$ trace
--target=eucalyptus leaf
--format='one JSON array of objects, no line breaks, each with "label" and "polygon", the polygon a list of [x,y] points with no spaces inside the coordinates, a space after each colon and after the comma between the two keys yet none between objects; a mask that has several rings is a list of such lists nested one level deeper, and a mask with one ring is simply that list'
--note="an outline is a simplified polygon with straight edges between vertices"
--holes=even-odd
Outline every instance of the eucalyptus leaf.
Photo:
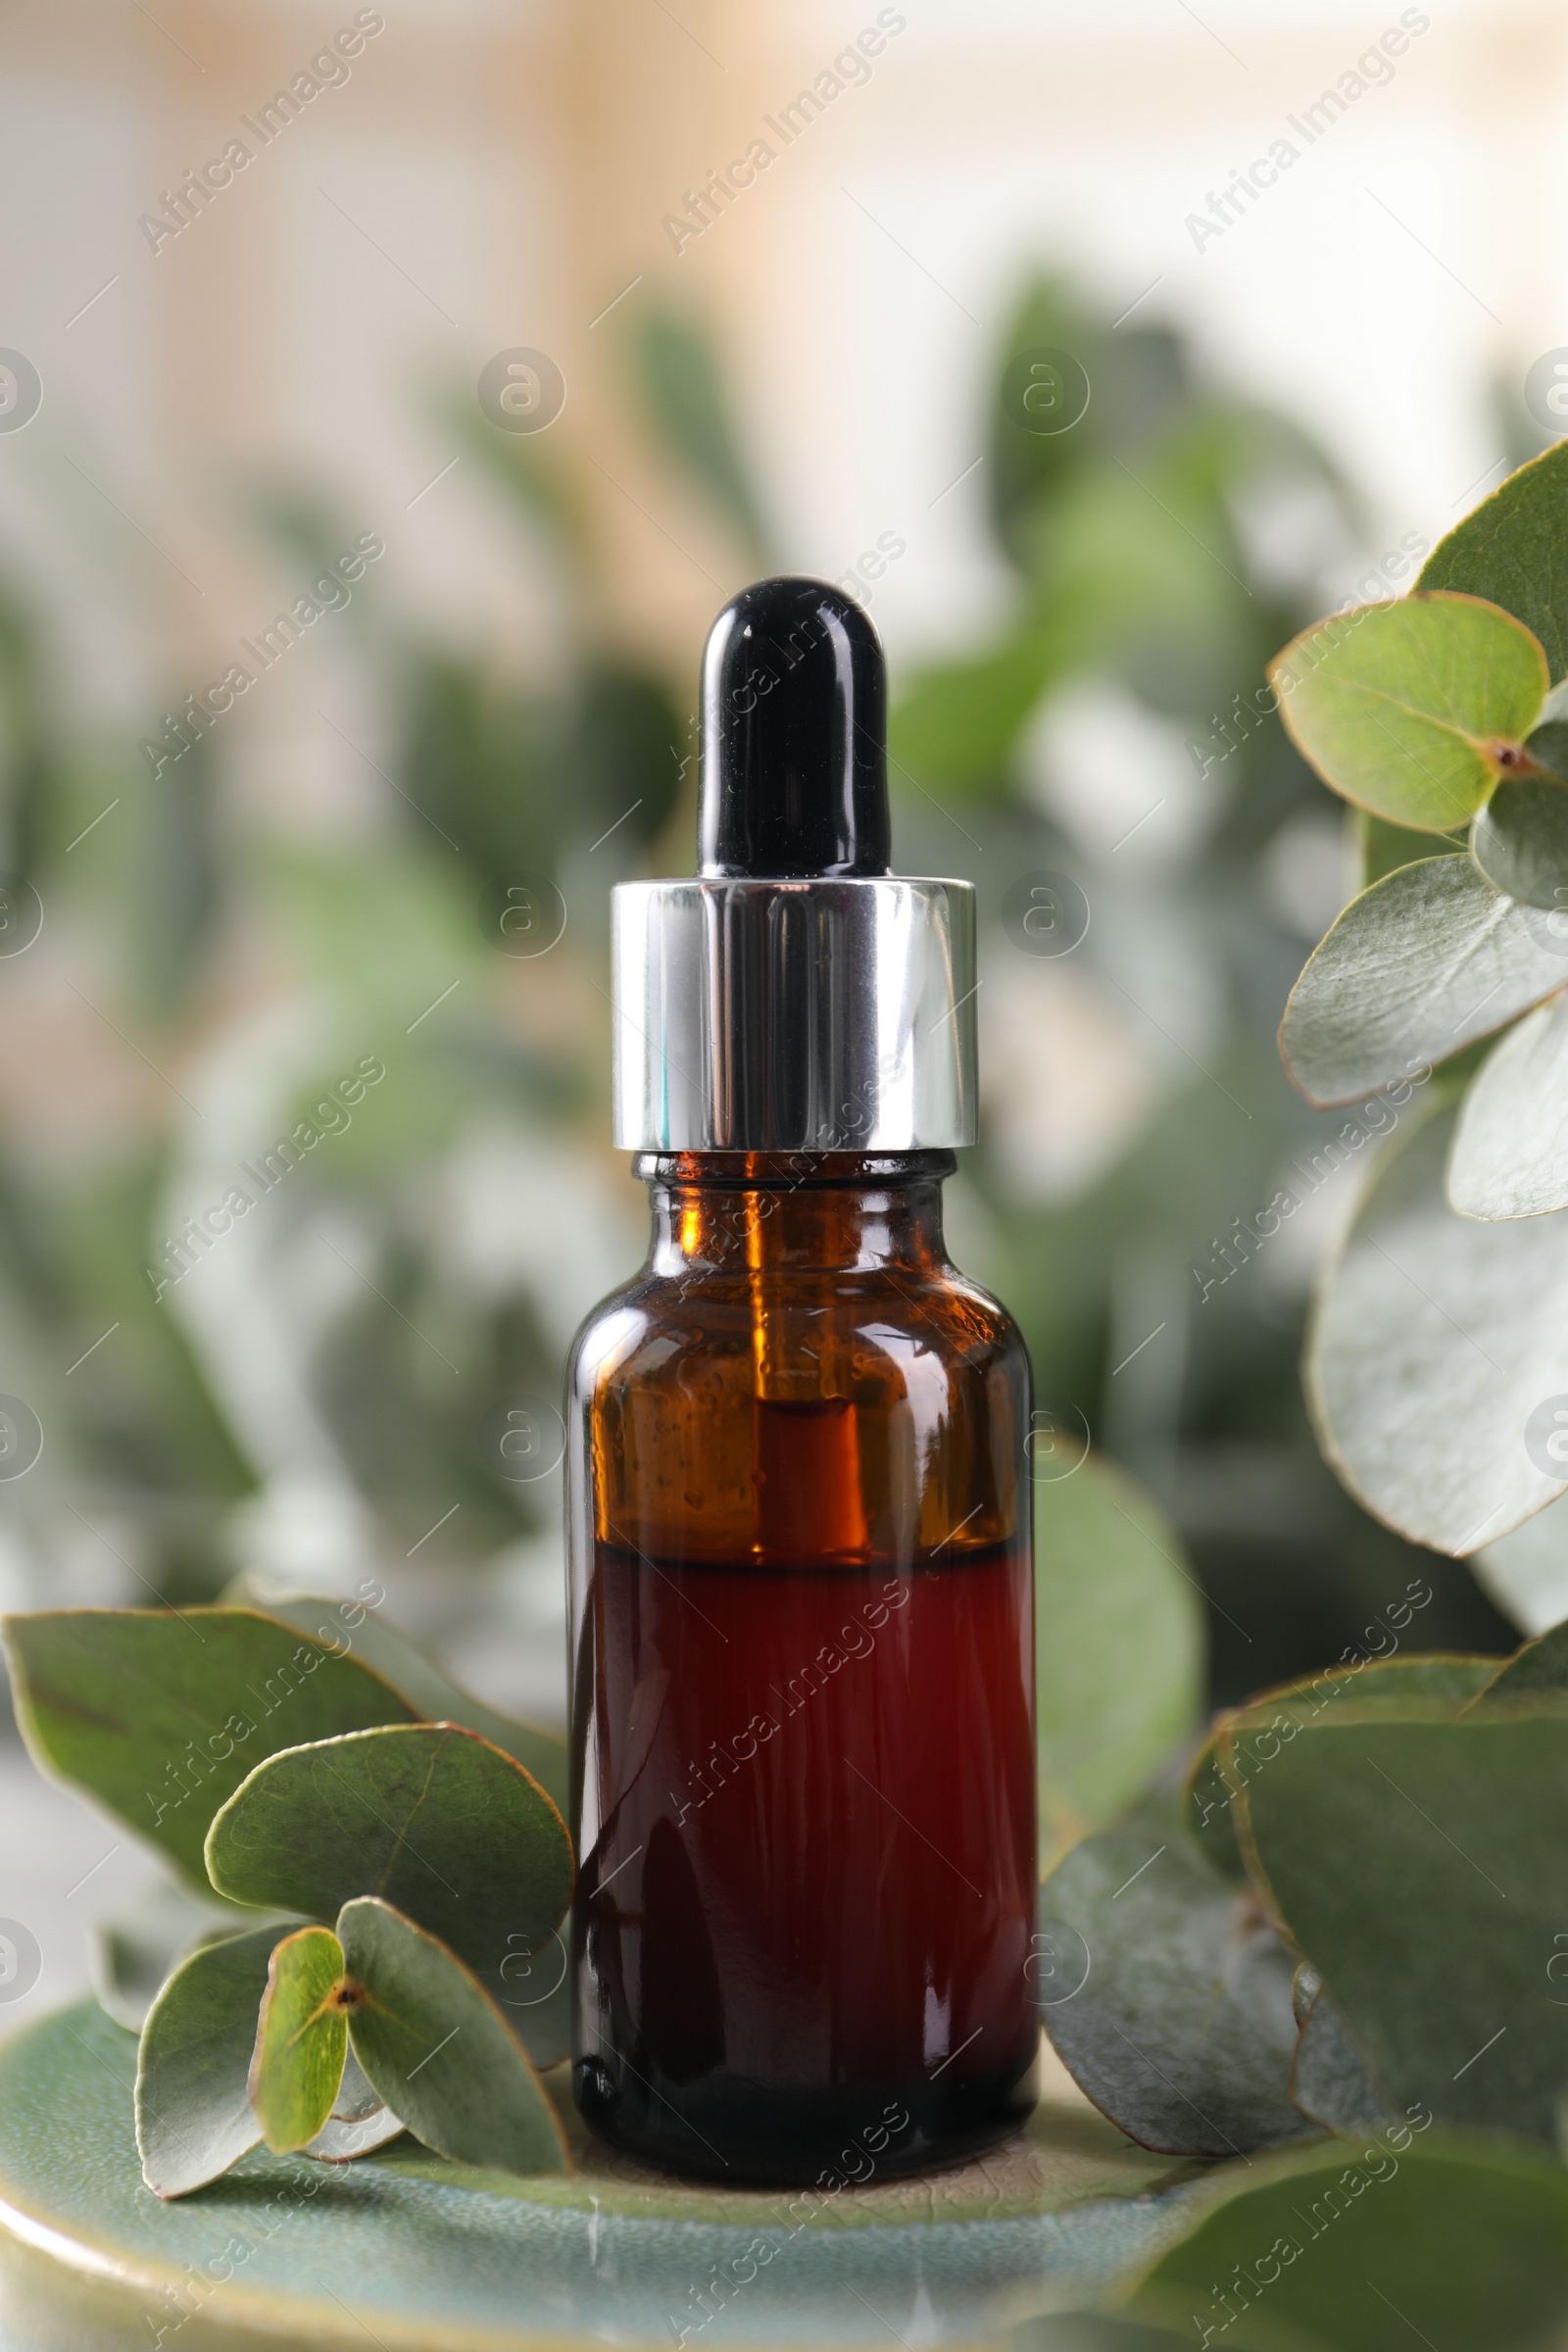
[{"label": "eucalyptus leaf", "polygon": [[1412,2139],[1398,2129],[1351,2153],[1342,2143],[1256,2160],[1250,2172],[1222,2175],[1189,2231],[1156,2261],[1131,2292],[1127,2315],[1169,2323],[1191,2346],[1251,2347],[1256,2352],[1306,2352],[1319,2343],[1341,2352],[1384,2352],[1424,2343],[1428,2352],[1535,2352],[1568,2325],[1568,2177],[1555,2163],[1520,2145]]},{"label": "eucalyptus leaf", "polygon": [[1561,781],[1568,781],[1568,722],[1555,714],[1563,696],[1560,684],[1548,700],[1545,718],[1526,740],[1525,751],[1534,763]]},{"label": "eucalyptus leaf", "polygon": [[1449,590],[1485,599],[1516,616],[1542,644],[1553,683],[1568,673],[1568,597],[1563,588],[1560,551],[1568,534],[1568,445],[1560,441],[1512,474],[1435,547],[1415,583],[1419,591]]},{"label": "eucalyptus leaf", "polygon": [[336,1937],[326,1927],[309,1926],[286,1936],[273,1950],[257,2029],[249,2078],[250,2098],[268,2146],[279,2154],[303,2148],[315,2139],[333,2115],[342,2082],[347,2045],[347,2022],[343,1984],[344,1955]]},{"label": "eucalyptus leaf", "polygon": [[249,2100],[248,2073],[276,1928],[265,1928],[199,1948],[175,1970],[153,2004],[141,2036],[136,2079],[136,2138],[146,2184],[163,2198],[179,2196],[220,2176],[260,2140],[263,2132]]},{"label": "eucalyptus leaf", "polygon": [[1418,593],[1399,602],[1368,606],[1317,622],[1294,640],[1268,667],[1284,725],[1298,749],[1336,792],[1396,824],[1446,832],[1466,821],[1487,797],[1500,769],[1498,750],[1520,745],[1539,717],[1549,684],[1544,653],[1530,631],[1498,607],[1468,596]]},{"label": "eucalyptus leaf", "polygon": [[1346,2137],[1364,2136],[1400,2120],[1375,2080],[1364,2055],[1325,1986],[1319,1985],[1303,2018],[1290,2076],[1290,2097],[1302,2113],[1326,2129]]},{"label": "eucalyptus leaf", "polygon": [[1568,960],[1541,932],[1545,918],[1495,892],[1469,858],[1443,856],[1395,870],[1348,905],[1311,956],[1291,993],[1280,1033],[1281,1049],[1293,1079],[1309,1100],[1323,1106],[1348,1102],[1441,1062],[1568,983]]},{"label": "eucalyptus leaf", "polygon": [[1474,818],[1470,842],[1471,855],[1484,874],[1499,889],[1515,900],[1561,915],[1559,929],[1568,947],[1568,784],[1550,777],[1504,777]]},{"label": "eucalyptus leaf", "polygon": [[40,1770],[84,1789],[135,1832],[170,1854],[201,1888],[210,1892],[203,1858],[205,1834],[215,1813],[260,1761],[285,1747],[368,1726],[399,1723],[415,1712],[375,1673],[272,1618],[250,1610],[196,1608],[184,1611],[74,1610],[10,1617],[3,1630],[20,1726]]},{"label": "eucalyptus leaf", "polygon": [[1161,1808],[1129,1827],[1093,1836],[1071,1850],[1044,1882],[1041,1897],[1042,1934],[1053,1937],[1053,1952],[1082,1949],[1082,1983],[1069,1996],[1042,1997],[1047,2034],[1081,2088],[1136,2141],[1162,2151],[1224,2157],[1300,2136],[1312,2128],[1288,2099],[1289,2073],[1298,2034],[1291,2001],[1294,1963],[1250,1894],[1237,1892],[1189,1843],[1175,1808]]},{"label": "eucalyptus leaf", "polygon": [[346,1904],[337,1923],[349,1976],[361,1995],[350,2009],[350,2034],[358,2062],[387,2104],[426,2146],[449,2158],[524,2175],[569,2172],[569,2154],[553,2107],[509,2028],[484,1991],[452,1951],[385,1901],[369,1896]]},{"label": "eucalyptus leaf", "polygon": [[1524,1645],[1498,1668],[1468,1703],[1465,1712],[1469,1720],[1511,1718],[1523,1714],[1568,1714],[1568,1624],[1559,1624]]},{"label": "eucalyptus leaf", "polygon": [[440,1937],[470,1967],[499,1987],[509,1955],[540,1945],[564,1914],[573,1881],[570,1846],[560,1813],[521,1767],[477,1735],[456,1727],[420,1725],[369,1731],[286,1751],[256,1770],[214,1820],[206,1850],[213,1884],[238,1901],[283,1905],[326,1921],[354,1896],[375,1891]]},{"label": "eucalyptus leaf", "polygon": [[1205,1672],[1205,1613],[1198,1584],[1179,1539],[1150,1498],[1119,1471],[1092,1455],[1067,1477],[1033,1485],[1037,1621],[1051,1633],[1037,1647],[1040,1791],[1047,1842],[1062,1842],[1118,1815],[1142,1792],[1158,1764],[1188,1737],[1200,1719]]},{"label": "eucalyptus leaf", "polygon": [[1212,1869],[1234,1886],[1245,1888],[1248,1884],[1246,1866],[1237,1838],[1233,1795],[1219,1769],[1215,1743],[1224,1717],[1219,1717],[1189,1769],[1184,1790],[1185,1827]]},{"label": "eucalyptus leaf", "polygon": [[1407,2116],[1554,2138],[1557,2100],[1568,2082],[1568,1998],[1558,2007],[1548,1970],[1562,1943],[1561,1856],[1568,1848],[1568,1715],[1492,1719],[1454,1714],[1441,1702],[1348,1700],[1330,1718],[1304,1723],[1243,1793],[1243,1843],[1270,1908],[1328,1985],[1346,2025],[1395,2106]]},{"label": "eucalyptus leaf", "polygon": [[1411,1540],[1461,1556],[1497,1538],[1562,1494],[1568,1477],[1549,1476],[1531,1417],[1568,1393],[1568,1215],[1488,1225],[1454,1214],[1445,1199],[1443,1173],[1453,1116],[1443,1111],[1385,1149],[1342,1253],[1324,1270],[1308,1337],[1304,1381],[1319,1443],[1345,1484],[1374,1514]]},{"label": "eucalyptus leaf", "polygon": [[1553,1504],[1475,1554],[1469,1565],[1492,1603],[1524,1634],[1533,1637],[1568,1618],[1568,1504]]},{"label": "eucalyptus leaf", "polygon": [[[1341,1662],[1278,1688],[1254,1701],[1217,1716],[1187,1776],[1185,1825],[1213,1868],[1238,1886],[1248,1886],[1247,1866],[1238,1838],[1238,1799],[1250,1774],[1263,1769],[1296,1720],[1311,1720],[1346,1696],[1435,1697],[1460,1705],[1484,1689],[1496,1669],[1494,1659],[1445,1655],[1383,1656],[1374,1654]],[[1379,1636],[1396,1641],[1433,1594],[1427,1587],[1425,1602],[1406,1597],[1389,1606],[1390,1624],[1379,1624]],[[1222,1770],[1221,1750],[1230,1750]]]},{"label": "eucalyptus leaf", "polygon": [[[1568,1207],[1568,997],[1559,992],[1530,1012],[1498,1041],[1469,1086],[1457,1121],[1447,1169],[1447,1198],[1452,1207],[1464,1216],[1493,1221],[1538,1216]],[[1559,793],[1568,805],[1568,789],[1552,786]]]},{"label": "eucalyptus leaf", "polygon": [[[1224,1759],[1224,1770],[1238,1788],[1246,1788],[1250,1774],[1265,1767],[1281,1742],[1293,1737],[1296,1725],[1313,1722],[1348,1699],[1375,1702],[1386,1710],[1394,1704],[1423,1706],[1431,1702],[1456,1714],[1484,1690],[1497,1671],[1498,1660],[1480,1654],[1416,1652],[1407,1656],[1371,1656],[1339,1662],[1311,1677],[1299,1677],[1217,1718],[1212,1744]],[[1411,1623],[1408,1603],[1402,1627]]]},{"label": "eucalyptus leaf", "polygon": [[327,1642],[347,1647],[402,1696],[411,1712],[428,1721],[458,1724],[482,1736],[515,1760],[538,1781],[564,1816],[569,1806],[568,1769],[564,1740],[512,1720],[463,1690],[434,1659],[382,1619],[364,1611],[361,1622],[343,1630],[339,1618],[340,1602],[307,1595],[294,1600],[266,1603],[270,1613]]}]

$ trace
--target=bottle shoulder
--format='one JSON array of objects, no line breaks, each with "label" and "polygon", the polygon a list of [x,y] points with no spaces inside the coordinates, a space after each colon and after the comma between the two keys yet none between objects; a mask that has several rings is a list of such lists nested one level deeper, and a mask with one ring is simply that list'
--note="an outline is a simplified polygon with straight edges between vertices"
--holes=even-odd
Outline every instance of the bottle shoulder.
[{"label": "bottle shoulder", "polygon": [[637,1346],[648,1332],[647,1295],[650,1285],[647,1265],[598,1300],[578,1326],[565,1355],[565,1383],[568,1396],[578,1392],[585,1380],[591,1390],[597,1376]]},{"label": "bottle shoulder", "polygon": [[568,1390],[585,1399],[607,1384],[622,1390],[710,1370],[716,1376],[753,1358],[760,1312],[772,1347],[798,1361],[823,1361],[840,1379],[852,1361],[862,1378],[902,1387],[916,1362],[926,1377],[939,1364],[956,1381],[1004,1375],[1028,1379],[1028,1357],[1021,1331],[1003,1303],[946,1260],[927,1267],[811,1269],[767,1281],[760,1296],[742,1271],[690,1268],[675,1276],[647,1265],[597,1304],[580,1326],[568,1357]]}]

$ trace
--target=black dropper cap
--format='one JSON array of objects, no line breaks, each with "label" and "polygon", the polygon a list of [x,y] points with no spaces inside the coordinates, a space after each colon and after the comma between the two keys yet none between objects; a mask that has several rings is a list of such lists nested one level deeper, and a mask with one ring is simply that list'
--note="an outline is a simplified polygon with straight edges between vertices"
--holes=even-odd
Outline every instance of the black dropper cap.
[{"label": "black dropper cap", "polygon": [[699,819],[700,871],[709,877],[774,878],[878,875],[889,871],[891,841],[886,775],[886,688],[883,656],[874,628],[862,608],[830,584],[806,578],[780,577],[753,583],[723,608],[709,634],[703,667],[703,760]]}]

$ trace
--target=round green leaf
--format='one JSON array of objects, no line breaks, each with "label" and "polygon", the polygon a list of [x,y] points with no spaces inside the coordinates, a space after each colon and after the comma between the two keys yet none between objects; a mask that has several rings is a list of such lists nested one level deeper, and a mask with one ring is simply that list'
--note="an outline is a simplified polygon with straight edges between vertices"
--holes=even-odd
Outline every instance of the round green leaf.
[{"label": "round green leaf", "polygon": [[1544,649],[1552,681],[1560,680],[1568,670],[1568,597],[1558,585],[1563,579],[1560,552],[1568,534],[1568,443],[1558,442],[1513,473],[1433,549],[1416,583],[1418,591],[1460,591],[1503,608],[1532,631]]},{"label": "round green leaf", "polygon": [[135,2092],[135,2131],[145,2182],[161,2197],[178,2197],[222,2174],[263,2136],[248,2093],[248,2069],[276,1929],[266,1928],[199,1948],[174,1971],[151,2008],[140,2041]]},{"label": "round green leaf", "polygon": [[1528,2352],[1557,2337],[1568,2317],[1568,2178],[1558,2165],[1520,2146],[1412,2141],[1398,2130],[1352,2152],[1344,2145],[1283,2154],[1216,2181],[1208,2212],[1145,2275],[1128,2307],[1136,2316],[1167,2320],[1191,2346],[1333,2346],[1336,2352],[1384,2352],[1424,2343],[1429,2352]]},{"label": "round green leaf", "polygon": [[1471,855],[1486,877],[1514,900],[1560,914],[1564,948],[1568,948],[1568,786],[1555,778],[1506,776],[1475,816],[1470,841]]},{"label": "round green leaf", "polygon": [[424,2145],[451,2159],[524,2175],[569,2172],[570,2156],[553,2108],[511,2030],[475,1979],[444,1944],[381,1900],[369,1896],[348,1903],[339,1916],[338,1931],[355,1998],[348,2014],[355,2056],[380,2096]]},{"label": "round green leaf", "polygon": [[1042,2015],[1052,2042],[1088,2097],[1142,2145],[1163,2151],[1225,2157],[1302,2135],[1313,2128],[1288,2100],[1288,2081],[1298,2031],[1291,2001],[1294,1964],[1250,1893],[1238,1893],[1189,1843],[1175,1808],[1162,1808],[1136,1825],[1088,1838],[1058,1864],[1041,1887],[1040,1919],[1064,1984],[1068,1950],[1080,1953],[1081,1983],[1074,1991],[1043,1996]]},{"label": "round green leaf", "polygon": [[1227,1716],[1217,1716],[1208,1737],[1191,1763],[1184,1788],[1185,1828],[1219,1877],[1242,1888],[1247,1885],[1246,1865],[1236,1836],[1233,1793],[1221,1775],[1215,1744]]},{"label": "round green leaf", "polygon": [[1146,1494],[1115,1468],[1092,1456],[1067,1478],[1036,1482],[1033,1490],[1040,1784],[1043,1825],[1048,1841],[1061,1843],[1114,1817],[1141,1793],[1157,1767],[1200,1720],[1206,1664],[1205,1619],[1200,1588],[1177,1536]]},{"label": "round green leaf", "polygon": [[[1215,1870],[1236,1886],[1248,1885],[1247,1867],[1238,1838],[1238,1800],[1251,1773],[1264,1768],[1290,1722],[1312,1718],[1347,1695],[1440,1697],[1461,1703],[1483,1689],[1494,1671],[1494,1661],[1482,1657],[1383,1655],[1374,1653],[1279,1687],[1246,1705],[1217,1716],[1188,1774],[1185,1793],[1186,1827]],[[1378,1635],[1384,1644],[1397,1640],[1432,1595],[1428,1585],[1423,1601],[1410,1596],[1390,1606],[1390,1623],[1379,1626]]]},{"label": "round green leaf", "polygon": [[213,1885],[237,1900],[277,1905],[328,1920],[354,1896],[376,1892],[446,1942],[475,1973],[499,1984],[508,1958],[536,1948],[561,1920],[570,1893],[573,1864],[564,1826],[553,1802],[521,1767],[479,1736],[457,1727],[420,1725],[368,1731],[285,1751],[255,1771],[214,1820],[206,1850]]},{"label": "round green leaf", "polygon": [[416,1712],[368,1668],[270,1617],[250,1610],[195,1608],[183,1611],[75,1610],[11,1617],[3,1629],[21,1728],[41,1770],[85,1789],[140,1836],[169,1853],[204,1891],[209,1891],[202,1847],[211,1818],[259,1762],[283,1748],[368,1726],[403,1722]]},{"label": "round green leaf", "polygon": [[1347,1700],[1333,1716],[1303,1724],[1243,1794],[1243,1842],[1273,1911],[1321,1977],[1377,2081],[1404,2115],[1554,2138],[1558,2101],[1568,2082],[1568,2004],[1557,2005],[1549,1967],[1561,1946],[1561,1855],[1568,1850],[1568,1715],[1454,1715],[1450,1702]]},{"label": "round green leaf", "polygon": [[1320,774],[1342,796],[1397,824],[1446,832],[1466,821],[1488,795],[1499,770],[1498,749],[1520,744],[1539,718],[1549,681],[1543,649],[1528,629],[1498,607],[1465,595],[1421,594],[1333,616],[1300,633],[1269,667],[1288,734]]},{"label": "round green leaf", "polygon": [[285,1937],[271,1953],[267,1989],[261,2007],[249,2076],[250,2099],[268,2145],[277,2153],[291,2152],[312,2142],[332,2116],[342,2081],[347,2045],[347,2022],[343,1986],[343,1953],[335,1936],[325,1928],[312,1925]]},{"label": "round green leaf", "polygon": [[1559,781],[1568,781],[1568,725],[1562,718],[1550,714],[1560,699],[1560,693],[1554,692],[1546,707],[1548,714],[1526,740],[1525,751],[1532,762]]},{"label": "round green leaf", "polygon": [[1497,1538],[1563,1494],[1566,1482],[1542,1468],[1526,1442],[1532,1412],[1568,1392],[1568,1216],[1487,1225],[1453,1213],[1444,1195],[1443,1171],[1453,1117],[1441,1112],[1386,1147],[1341,1254],[1322,1277],[1307,1343],[1304,1384],[1321,1446],[1346,1484],[1374,1514],[1413,1541],[1461,1556]]},{"label": "round green leaf", "polygon": [[[570,1808],[565,1740],[499,1714],[454,1682],[440,1665],[380,1617],[368,1615],[352,1631],[353,1650],[426,1721],[455,1724],[477,1734],[510,1756],[537,1781],[564,1819]],[[491,1986],[536,2067],[550,2067],[566,2057],[570,2040],[570,1988],[559,1934],[534,1946],[518,1936],[502,1964],[502,1983]],[[330,1641],[338,1604],[308,1597],[276,1608],[275,1614]]]},{"label": "round green leaf", "polygon": [[[1505,1220],[1543,1215],[1568,1206],[1568,996],[1559,993],[1529,1013],[1500,1039],[1471,1082],[1460,1109],[1447,1167],[1447,1199],[1461,1215],[1484,1220]],[[1561,795],[1568,806],[1568,789],[1552,786]]]},{"label": "round green leaf", "polygon": [[1279,1036],[1290,1076],[1310,1101],[1324,1106],[1351,1102],[1440,1063],[1568,983],[1568,958],[1556,952],[1539,911],[1520,907],[1494,890],[1468,856],[1443,856],[1399,868],[1372,886],[1345,909],[1308,960],[1291,993]]},{"label": "round green leaf", "polygon": [[1465,1707],[1468,1718],[1511,1718],[1524,1714],[1568,1714],[1568,1625],[1559,1624],[1523,1645],[1512,1657],[1498,1667]]},{"label": "round green leaf", "polygon": [[1374,2078],[1362,2052],[1326,1988],[1319,1984],[1301,2025],[1290,2077],[1290,2097],[1302,2113],[1332,2132],[1349,2138],[1371,2132],[1398,2119]]},{"label": "round green leaf", "polygon": [[[1314,1677],[1302,1677],[1265,1692],[1217,1719],[1212,1746],[1228,1784],[1239,1795],[1295,1735],[1294,1727],[1314,1722],[1350,1700],[1376,1702],[1385,1715],[1401,1706],[1423,1713],[1438,1708],[1456,1715],[1484,1690],[1497,1672],[1498,1660],[1480,1654],[1417,1653],[1405,1656],[1386,1655],[1331,1666]],[[1404,1626],[1410,1624],[1414,1603],[1405,1602]]]}]

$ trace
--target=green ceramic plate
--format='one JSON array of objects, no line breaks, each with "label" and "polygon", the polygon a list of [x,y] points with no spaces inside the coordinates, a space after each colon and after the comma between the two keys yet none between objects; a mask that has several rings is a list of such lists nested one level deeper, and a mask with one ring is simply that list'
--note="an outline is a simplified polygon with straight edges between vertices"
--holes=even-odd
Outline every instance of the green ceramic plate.
[{"label": "green ceramic plate", "polygon": [[1169,2241],[1182,2227],[1182,2173],[1136,2148],[1083,2104],[1047,2100],[1026,2134],[983,2159],[933,2175],[792,2203],[787,2192],[701,2189],[642,2171],[577,2139],[579,2170],[568,2180],[524,2181],[443,2163],[406,2140],[345,2168],[254,2152],[225,2180],[170,2206],[142,2186],[131,2129],[135,2039],[91,2003],[43,2021],[0,2052],[0,2344],[8,2352],[206,2352],[218,2346],[520,2352],[597,2343],[702,2346],[932,2345],[983,2341],[996,2299],[1044,2274],[1065,2290],[1089,2290]]}]

